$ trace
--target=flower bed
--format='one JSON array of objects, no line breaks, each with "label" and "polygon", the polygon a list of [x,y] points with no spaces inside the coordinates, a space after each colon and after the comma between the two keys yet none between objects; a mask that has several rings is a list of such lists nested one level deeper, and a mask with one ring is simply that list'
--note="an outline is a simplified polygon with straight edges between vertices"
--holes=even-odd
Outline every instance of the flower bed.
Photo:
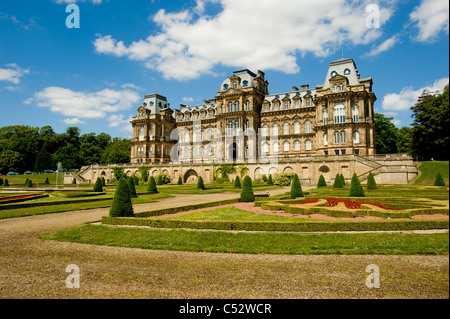
[{"label": "flower bed", "polygon": [[0,204],[5,204],[21,202],[50,196],[47,194],[29,194],[31,195],[26,195],[12,196],[8,197],[0,198]]},{"label": "flower bed", "polygon": [[347,208],[352,209],[360,209],[362,204],[366,204],[371,205],[387,210],[403,210],[401,209],[394,208],[388,207],[384,207],[383,205],[375,203],[365,202],[353,201],[344,199],[340,199],[328,198],[326,200],[328,205],[326,206],[329,207],[334,207],[338,205],[338,203],[343,202]]}]

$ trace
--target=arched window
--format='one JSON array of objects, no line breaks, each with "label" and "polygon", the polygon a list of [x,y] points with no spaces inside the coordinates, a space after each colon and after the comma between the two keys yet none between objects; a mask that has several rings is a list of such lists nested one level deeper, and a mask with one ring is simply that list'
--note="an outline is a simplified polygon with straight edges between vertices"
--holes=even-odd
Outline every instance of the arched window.
[{"label": "arched window", "polygon": [[239,101],[235,101],[234,106],[234,110],[235,112],[239,112]]},{"label": "arched window", "polygon": [[145,131],[145,127],[143,125],[141,128],[140,126],[139,133],[139,140],[142,141],[144,140]]},{"label": "arched window", "polygon": [[307,133],[311,133],[311,121],[307,120],[305,123],[305,132]]},{"label": "arched window", "polygon": [[229,113],[233,112],[233,104],[234,103],[230,102],[228,104],[228,111]]},{"label": "arched window", "polygon": [[204,147],[201,147],[200,150],[200,155],[202,158],[205,154],[204,155],[205,151]]},{"label": "arched window", "polygon": [[334,108],[334,123],[345,123],[345,106],[342,104],[336,104]]},{"label": "arched window", "polygon": [[278,103],[274,103],[273,106],[273,110],[276,111],[278,110]]},{"label": "arched window", "polygon": [[205,139],[205,132],[203,131],[201,131],[201,141],[204,141]]},{"label": "arched window", "polygon": [[264,106],[264,111],[267,112],[268,112],[269,108],[269,106],[270,105],[266,104]]},{"label": "arched window", "polygon": [[324,108],[323,111],[323,124],[326,125],[328,124],[328,108]]},{"label": "arched window", "polygon": [[249,133],[250,126],[250,122],[251,121],[247,120],[245,122],[245,135],[248,135]]},{"label": "arched window", "polygon": [[274,142],[273,147],[273,151],[274,153],[278,153],[279,151],[279,144],[278,142]]},{"label": "arched window", "polygon": [[294,143],[294,147],[295,151],[300,151],[300,141],[298,140],[297,139]]},{"label": "arched window", "polygon": [[340,92],[344,91],[344,86],[341,82],[341,84],[339,84],[339,90]]},{"label": "arched window", "polygon": [[243,87],[247,87],[248,86],[248,82],[249,81],[245,80],[243,82]]},{"label": "arched window", "polygon": [[228,136],[232,136],[233,134],[233,122],[231,121],[230,120],[227,124],[227,134]]},{"label": "arched window", "polygon": [[289,142],[287,141],[286,140],[283,144],[284,152],[289,152]]},{"label": "arched window", "polygon": [[355,144],[359,144],[360,142],[360,135],[358,130],[356,130],[355,132],[354,130],[353,137],[353,141]]},{"label": "arched window", "polygon": [[184,150],[184,155],[185,157],[189,157],[189,149],[187,146]]},{"label": "arched window", "polygon": [[198,142],[197,132],[195,130],[193,133],[193,140],[194,144],[196,142]]},{"label": "arched window", "polygon": [[275,123],[273,126],[272,135],[274,136],[278,136],[278,130],[279,126],[278,123]]},{"label": "arched window", "polygon": [[212,146],[209,146],[208,149],[208,154],[210,157],[213,153],[213,149]]},{"label": "arched window", "polygon": [[284,105],[284,109],[289,109],[289,102],[285,102]]},{"label": "arched window", "polygon": [[334,92],[338,92],[338,88],[337,84],[334,84],[333,86],[333,90]]},{"label": "arched window", "polygon": [[294,133],[296,134],[300,134],[300,124],[298,121],[294,123]]},{"label": "arched window", "polygon": [[248,100],[246,100],[245,105],[245,109],[246,111],[250,111],[250,101]]},{"label": "arched window", "polygon": [[312,144],[311,140],[307,139],[305,143],[305,147],[306,151],[311,151],[312,149]]},{"label": "arched window", "polygon": [[208,139],[211,140],[213,139],[213,133],[212,129],[209,129],[208,132]]},{"label": "arched window", "polygon": [[235,133],[234,133],[236,137],[239,133],[240,129],[240,125],[239,120],[236,120],[234,123],[234,127]]},{"label": "arched window", "polygon": [[334,134],[334,142],[335,144],[339,144],[340,142],[340,133],[337,131],[335,131]]},{"label": "arched window", "polygon": [[346,68],[344,71],[344,75],[349,75],[351,73],[350,69]]},{"label": "arched window", "polygon": [[197,155],[197,149],[194,147],[193,146],[192,153],[193,157],[196,157]]},{"label": "arched window", "polygon": [[184,142],[186,143],[190,142],[189,135],[189,134],[187,131],[184,135]]},{"label": "arched window", "polygon": [[352,108],[352,114],[353,122],[358,122],[359,120],[359,109],[357,105],[354,105]]},{"label": "arched window", "polygon": [[269,128],[268,124],[264,124],[263,126],[262,135],[264,136],[268,136],[269,134]]},{"label": "arched window", "polygon": [[237,89],[237,82],[233,82],[233,89]]},{"label": "arched window", "polygon": [[341,143],[346,143],[346,133],[345,131],[341,131],[340,136]]},{"label": "arched window", "polygon": [[228,84],[224,84],[223,86],[223,90],[227,90],[228,88]]},{"label": "arched window", "polygon": [[264,153],[270,152],[269,151],[269,146],[267,142],[264,142],[262,146],[262,149]]},{"label": "arched window", "polygon": [[289,135],[289,122],[288,124],[287,122],[283,124],[283,134],[285,135]]},{"label": "arched window", "polygon": [[300,102],[299,104],[299,100],[296,100],[295,103],[295,108],[299,108]]},{"label": "arched window", "polygon": [[328,133],[324,133],[323,138],[325,147],[327,144],[328,146]]}]

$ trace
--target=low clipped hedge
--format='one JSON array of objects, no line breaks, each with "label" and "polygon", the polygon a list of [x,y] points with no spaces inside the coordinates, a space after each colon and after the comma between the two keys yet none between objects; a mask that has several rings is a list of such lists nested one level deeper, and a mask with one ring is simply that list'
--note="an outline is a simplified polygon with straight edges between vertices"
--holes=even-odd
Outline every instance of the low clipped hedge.
[{"label": "low clipped hedge", "polygon": [[151,217],[164,215],[169,214],[174,214],[180,212],[198,209],[230,204],[237,203],[239,202],[239,197],[234,199],[230,199],[218,201],[215,201],[203,203],[188,205],[179,206],[150,211],[138,213],[134,213],[135,217]]},{"label": "low clipped hedge", "polygon": [[[32,196],[32,197],[23,198],[19,198],[6,200],[0,201],[0,205],[4,204],[8,204],[21,202],[38,199],[46,197],[50,197],[49,196],[48,194],[27,194],[23,196],[33,195]],[[18,196],[22,196],[20,195],[15,195]]]},{"label": "low clipped hedge", "polygon": [[112,197],[108,198],[104,198],[86,199],[79,200],[73,199],[75,200],[59,201],[50,202],[30,203],[17,204],[7,205],[0,205],[0,211],[3,210],[8,210],[17,209],[28,208],[46,206],[53,206],[71,204],[86,203],[104,201],[112,200]]},{"label": "low clipped hedge", "polygon": [[109,225],[144,226],[155,228],[171,228],[202,229],[240,231],[271,231],[294,232],[319,232],[342,231],[390,231],[413,230],[444,229],[449,229],[449,220],[393,220],[371,221],[349,221],[331,222],[323,221],[287,222],[248,222],[210,221],[198,221],[176,220],[139,218],[109,217],[104,216],[102,219],[102,224]]}]

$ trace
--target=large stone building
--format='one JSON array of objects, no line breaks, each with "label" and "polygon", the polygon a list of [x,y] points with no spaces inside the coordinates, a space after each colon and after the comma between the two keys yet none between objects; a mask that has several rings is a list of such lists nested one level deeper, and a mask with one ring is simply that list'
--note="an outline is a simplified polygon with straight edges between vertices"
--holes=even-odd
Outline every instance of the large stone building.
[{"label": "large stone building", "polygon": [[[194,182],[200,174],[207,182],[212,180],[220,163],[241,163],[247,166],[249,175],[253,178],[258,178],[263,174],[294,172],[298,173],[303,183],[315,184],[319,175],[324,175],[329,182],[338,172],[349,178],[355,171],[363,181],[371,171],[380,183],[407,183],[418,174],[411,157],[404,155],[375,155],[374,103],[376,98],[372,90],[372,77],[361,78],[353,59],[341,59],[330,63],[324,83],[310,88],[308,84],[293,86],[291,91],[269,94],[269,84],[262,71],[254,73],[247,69],[236,71],[221,84],[217,93],[213,98],[205,99],[202,105],[193,106],[181,105],[179,109],[172,109],[166,97],[156,94],[146,95],[132,120],[131,163],[126,168],[128,174],[136,174],[140,165],[152,166],[151,174],[168,173],[175,182],[180,175],[186,182]],[[112,165],[84,167],[77,176],[81,181],[92,181],[99,175],[112,178]]]}]

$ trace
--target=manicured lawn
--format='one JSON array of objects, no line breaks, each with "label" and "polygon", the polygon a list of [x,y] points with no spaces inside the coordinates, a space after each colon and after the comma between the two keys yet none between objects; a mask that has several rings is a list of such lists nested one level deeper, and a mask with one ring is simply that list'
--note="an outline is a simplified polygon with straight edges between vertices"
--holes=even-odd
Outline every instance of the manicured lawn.
[{"label": "manicured lawn", "polygon": [[439,161],[428,161],[426,162],[422,162],[420,168],[419,166],[419,171],[421,171],[421,175],[415,182],[416,185],[433,185],[437,174],[440,172],[442,176],[447,185],[449,185],[449,162]]},{"label": "manicured lawn", "polygon": [[170,230],[123,228],[103,226],[85,225],[41,236],[41,239],[75,242],[79,243],[148,249],[227,253],[267,254],[383,254],[404,255],[427,254],[448,254],[449,234],[420,234],[391,233],[363,234],[335,233],[313,234],[285,233],[265,233],[198,231],[191,231],[176,229]]},{"label": "manicured lawn", "polygon": [[[175,185],[171,184],[163,185],[158,185],[157,188],[160,193],[175,194],[210,194],[228,192],[233,192],[240,193],[241,189],[234,186],[230,183],[222,184],[205,184],[205,189],[203,190],[198,189],[194,184]],[[279,188],[280,187],[275,185],[270,186],[263,183],[257,183],[254,187],[254,191],[263,190],[267,190]],[[140,186],[136,186],[136,189],[143,192],[146,191],[147,186],[143,185],[138,185]]]},{"label": "manicured lawn", "polygon": [[26,179],[31,179],[34,185],[39,184],[40,187],[46,187],[45,181],[47,177],[51,185],[56,185],[56,179],[58,176],[58,185],[63,185],[64,179],[64,173],[47,173],[49,174],[26,175],[21,175],[1,176],[2,180],[8,179],[9,185],[12,187],[24,187]]}]

